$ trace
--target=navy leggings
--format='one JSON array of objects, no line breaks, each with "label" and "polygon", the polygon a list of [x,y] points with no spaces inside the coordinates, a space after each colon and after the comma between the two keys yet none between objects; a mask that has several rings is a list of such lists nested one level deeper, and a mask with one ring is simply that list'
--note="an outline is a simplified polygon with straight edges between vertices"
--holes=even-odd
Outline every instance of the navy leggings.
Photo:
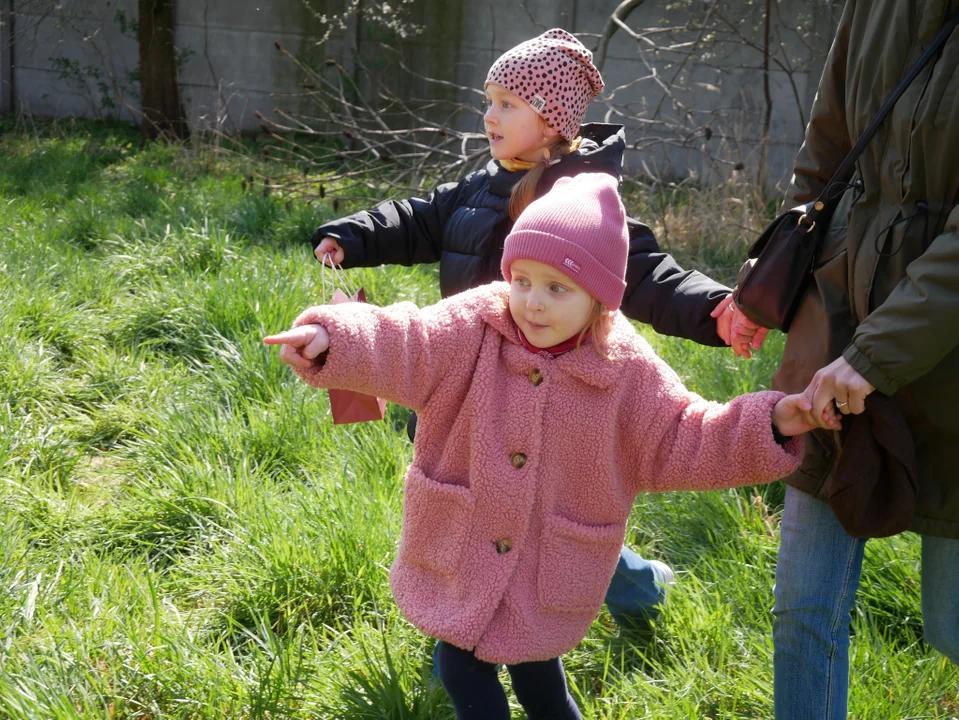
[{"label": "navy leggings", "polygon": [[[458,720],[511,720],[506,694],[498,678],[497,665],[477,659],[473,652],[458,648],[441,641],[438,645],[439,676],[453,703]],[[582,720],[582,716],[568,691],[561,659],[557,657],[551,660],[507,665],[513,689],[529,720]]]}]

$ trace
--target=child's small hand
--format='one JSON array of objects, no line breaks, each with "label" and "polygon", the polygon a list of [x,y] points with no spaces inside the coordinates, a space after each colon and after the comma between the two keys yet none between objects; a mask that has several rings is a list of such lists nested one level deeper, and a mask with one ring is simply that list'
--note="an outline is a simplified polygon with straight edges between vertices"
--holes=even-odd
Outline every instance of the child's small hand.
[{"label": "child's small hand", "polygon": [[711,312],[711,317],[715,318],[717,322],[716,331],[720,338],[729,345],[737,356],[748,359],[752,357],[752,352],[760,349],[764,343],[769,331],[750,320],[741,312],[730,294],[721,301],[717,305]]},{"label": "child's small hand", "polygon": [[263,338],[263,342],[267,344],[281,344],[280,359],[287,364],[293,367],[304,369],[312,367],[315,363],[315,359],[329,349],[329,334],[323,326],[315,324],[306,324],[281,333]]},{"label": "child's small hand", "polygon": [[314,251],[316,258],[321,262],[334,266],[342,264],[345,258],[345,252],[334,238],[328,236],[323,238]]},{"label": "child's small hand", "polygon": [[830,402],[824,410],[820,418],[813,418],[811,414],[813,406],[810,400],[803,394],[794,394],[782,398],[774,407],[772,413],[772,420],[781,434],[785,436],[793,436],[802,434],[817,428],[836,430],[841,428],[841,417]]}]

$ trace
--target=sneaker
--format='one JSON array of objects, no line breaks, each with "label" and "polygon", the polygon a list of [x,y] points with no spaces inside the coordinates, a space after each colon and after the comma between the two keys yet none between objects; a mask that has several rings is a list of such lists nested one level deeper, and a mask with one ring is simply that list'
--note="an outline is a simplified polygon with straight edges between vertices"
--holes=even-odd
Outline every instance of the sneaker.
[{"label": "sneaker", "polygon": [[673,570],[666,564],[657,560],[647,560],[657,576],[658,582],[668,588],[675,585],[675,579]]}]

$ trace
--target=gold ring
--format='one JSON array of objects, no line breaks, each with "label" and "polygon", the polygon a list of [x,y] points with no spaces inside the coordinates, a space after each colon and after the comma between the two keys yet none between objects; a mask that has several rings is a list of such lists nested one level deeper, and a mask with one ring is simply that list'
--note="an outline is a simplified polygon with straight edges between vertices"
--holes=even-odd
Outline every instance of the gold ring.
[{"label": "gold ring", "polygon": [[837,408],[842,408],[842,407],[847,405],[849,403],[845,401],[839,402],[841,401],[834,400],[834,402]]}]

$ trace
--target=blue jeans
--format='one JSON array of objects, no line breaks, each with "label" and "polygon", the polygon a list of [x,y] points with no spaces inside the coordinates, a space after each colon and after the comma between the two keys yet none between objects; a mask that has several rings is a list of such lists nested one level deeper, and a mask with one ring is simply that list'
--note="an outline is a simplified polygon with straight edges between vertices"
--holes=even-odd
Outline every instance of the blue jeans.
[{"label": "blue jeans", "polygon": [[[776,575],[773,629],[774,651],[774,699],[776,720],[845,720],[847,716],[850,631],[851,616],[859,583],[866,540],[853,538],[843,529],[828,504],[792,487],[787,486]],[[922,536],[922,604],[925,639],[935,648],[959,665],[959,540]]]},{"label": "blue jeans", "polygon": [[619,560],[605,597],[605,602],[613,619],[620,627],[627,628],[634,626],[638,623],[643,624],[657,617],[666,596],[666,588],[658,570],[635,552],[624,546],[621,550]]}]

